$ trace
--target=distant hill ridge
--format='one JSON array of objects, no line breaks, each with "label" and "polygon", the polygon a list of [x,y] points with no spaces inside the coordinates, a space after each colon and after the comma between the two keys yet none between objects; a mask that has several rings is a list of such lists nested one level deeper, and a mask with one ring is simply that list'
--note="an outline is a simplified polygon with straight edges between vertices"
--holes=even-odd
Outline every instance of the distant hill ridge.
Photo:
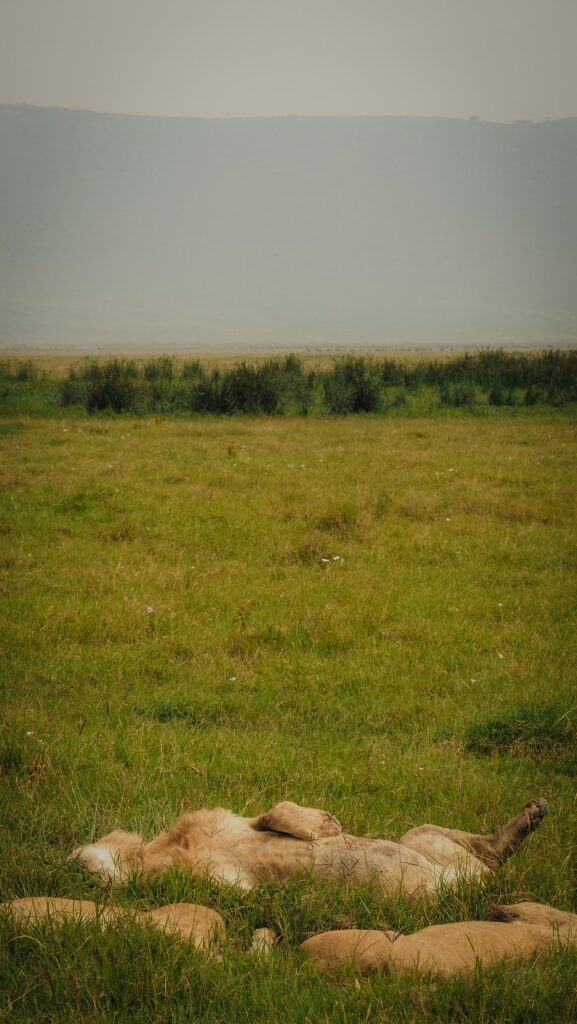
[{"label": "distant hill ridge", "polygon": [[446,119],[370,117],[313,117],[193,119],[129,116],[47,108],[0,106],[0,344],[138,344],[166,346],[225,344],[256,346],[553,343],[577,341],[577,119],[508,125]]}]

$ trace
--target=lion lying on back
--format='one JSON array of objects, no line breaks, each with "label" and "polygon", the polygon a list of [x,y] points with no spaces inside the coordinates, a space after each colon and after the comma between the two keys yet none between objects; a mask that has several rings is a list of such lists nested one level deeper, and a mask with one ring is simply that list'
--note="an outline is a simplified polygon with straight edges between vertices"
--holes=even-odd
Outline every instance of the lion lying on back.
[{"label": "lion lying on back", "polygon": [[502,864],[539,824],[547,811],[546,800],[536,799],[531,801],[502,828],[493,834],[481,835],[426,824],[410,830],[399,841],[359,838],[344,833],[339,822],[329,813],[288,802],[278,804],[264,814],[252,819],[241,817],[221,808],[183,814],[172,829],[147,843],[138,834],[115,831],[92,844],[79,848],[72,854],[85,868],[107,880],[121,881],[133,870],[149,874],[164,872],[174,867],[184,868],[197,876],[209,875],[216,880],[249,889],[263,880],[286,880],[296,875],[309,873],[317,877],[361,881],[372,880],[388,893],[403,890],[410,898],[422,892],[434,893],[441,887],[455,885],[460,877],[479,879]]}]

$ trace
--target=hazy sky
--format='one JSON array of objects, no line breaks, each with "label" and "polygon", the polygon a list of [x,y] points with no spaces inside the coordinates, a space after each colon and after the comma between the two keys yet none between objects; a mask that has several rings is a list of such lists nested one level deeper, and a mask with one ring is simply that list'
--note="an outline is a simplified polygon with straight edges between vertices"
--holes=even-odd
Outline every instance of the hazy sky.
[{"label": "hazy sky", "polygon": [[542,119],[577,116],[577,0],[0,0],[0,102],[72,107],[126,113],[205,117],[304,114],[373,114],[466,117],[477,114],[482,120]]}]

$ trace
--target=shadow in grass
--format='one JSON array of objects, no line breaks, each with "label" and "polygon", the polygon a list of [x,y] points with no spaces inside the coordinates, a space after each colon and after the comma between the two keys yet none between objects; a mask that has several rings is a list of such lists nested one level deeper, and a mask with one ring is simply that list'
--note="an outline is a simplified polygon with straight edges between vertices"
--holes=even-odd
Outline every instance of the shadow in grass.
[{"label": "shadow in grass", "polygon": [[56,506],[57,511],[68,514],[77,515],[82,515],[94,511],[101,512],[107,508],[107,503],[115,497],[115,491],[110,488],[102,487],[104,488],[83,488],[77,489],[63,496]]},{"label": "shadow in grass", "polygon": [[14,736],[10,735],[3,738],[0,748],[0,773],[3,775],[15,775],[23,773],[26,769],[27,765],[23,745]]},{"label": "shadow in grass", "polygon": [[228,653],[231,659],[238,659],[249,663],[257,659],[265,652],[307,651],[322,656],[329,656],[350,651],[353,641],[352,637],[339,635],[336,630],[332,630],[321,622],[304,625],[296,629],[289,629],[283,626],[278,627],[270,626],[255,630],[242,630],[232,639],[228,647]]},{"label": "shadow in grass", "polygon": [[357,507],[351,504],[345,504],[327,509],[323,515],[316,520],[315,525],[318,530],[342,538],[347,538],[357,529],[359,522],[359,511]]},{"label": "shadow in grass", "polygon": [[482,756],[502,755],[527,758],[537,764],[545,764],[553,770],[571,777],[577,777],[577,704],[571,706],[568,702],[560,701],[549,703],[522,703],[514,706],[500,717],[471,724],[465,733],[465,750],[469,753]]},{"label": "shadow in grass", "polygon": [[17,733],[7,733],[0,740],[0,777],[15,778],[28,778],[37,777],[42,771],[44,766],[42,761],[38,756],[34,756],[31,752],[25,738]]},{"label": "shadow in grass", "polygon": [[6,422],[0,423],[0,437],[11,437],[21,433],[24,429],[24,424],[19,421],[14,421],[12,422]]},{"label": "shadow in grass", "polygon": [[135,712],[140,715],[150,718],[160,723],[165,724],[180,722],[192,728],[207,728],[224,725],[238,717],[238,709],[230,703],[224,702],[211,706],[175,701],[164,701],[152,706],[146,707],[136,707]]}]

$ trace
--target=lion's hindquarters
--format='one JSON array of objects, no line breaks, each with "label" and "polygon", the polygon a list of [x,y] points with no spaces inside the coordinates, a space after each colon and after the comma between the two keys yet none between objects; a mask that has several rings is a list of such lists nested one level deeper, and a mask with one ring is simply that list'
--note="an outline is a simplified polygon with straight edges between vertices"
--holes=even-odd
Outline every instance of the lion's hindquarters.
[{"label": "lion's hindquarters", "polygon": [[368,973],[381,968],[388,963],[397,934],[393,932],[372,930],[347,929],[321,933],[313,936],[301,944],[299,948],[307,956],[311,958],[322,968],[330,968],[350,967],[363,973]]},{"label": "lion's hindquarters", "polygon": [[452,885],[458,877],[470,880],[481,880],[491,869],[460,841],[458,832],[436,826],[425,825],[409,830],[399,841],[402,848],[414,851],[441,870],[442,883]]},{"label": "lion's hindquarters", "polygon": [[467,875],[479,878],[489,870],[495,870],[516,851],[528,836],[538,828],[548,810],[547,802],[543,797],[531,800],[496,833],[480,834],[428,824],[411,829],[400,840],[401,844],[418,850],[436,862],[451,867],[465,867]]},{"label": "lion's hindquarters", "polygon": [[224,921],[219,913],[205,906],[187,903],[178,903],[161,907],[145,912],[141,915],[142,919],[148,920],[156,927],[168,934],[174,934],[198,948],[208,952],[217,948],[226,939],[226,929]]}]

